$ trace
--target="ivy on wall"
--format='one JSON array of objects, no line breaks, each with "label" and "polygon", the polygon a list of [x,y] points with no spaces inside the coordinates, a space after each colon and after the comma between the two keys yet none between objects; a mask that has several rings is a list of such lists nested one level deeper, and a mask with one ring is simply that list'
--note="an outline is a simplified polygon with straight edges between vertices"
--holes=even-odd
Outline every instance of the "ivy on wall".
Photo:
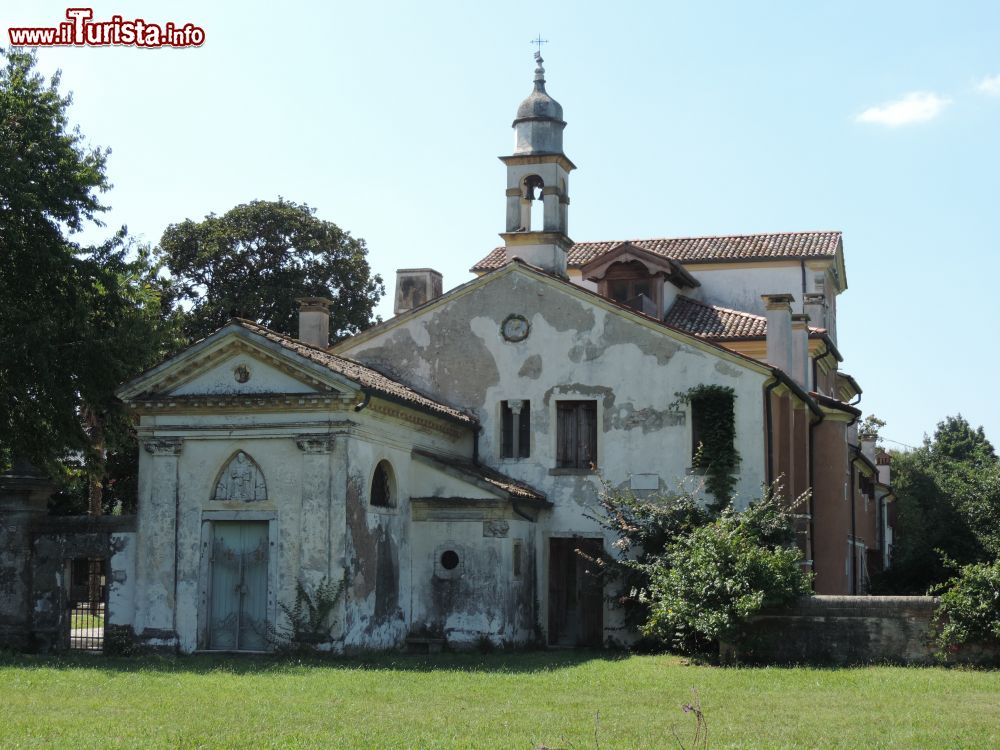
[{"label": "ivy on wall", "polygon": [[730,504],[736,480],[734,475],[741,459],[736,448],[735,437],[734,389],[726,386],[702,384],[676,394],[678,404],[691,405],[693,434],[696,441],[691,466],[705,473],[705,488],[715,497],[710,509],[718,512]]}]

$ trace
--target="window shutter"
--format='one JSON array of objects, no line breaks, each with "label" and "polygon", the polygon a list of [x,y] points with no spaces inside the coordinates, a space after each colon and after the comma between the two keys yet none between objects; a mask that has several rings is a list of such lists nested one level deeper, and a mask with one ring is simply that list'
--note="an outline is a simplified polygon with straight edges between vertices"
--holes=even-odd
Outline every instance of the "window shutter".
[{"label": "window shutter", "polygon": [[501,403],[502,425],[502,434],[501,457],[506,458],[512,457],[513,451],[513,416],[506,400]]},{"label": "window shutter", "polygon": [[530,455],[531,436],[530,421],[530,401],[525,401],[520,415],[519,430],[519,457],[527,459]]}]

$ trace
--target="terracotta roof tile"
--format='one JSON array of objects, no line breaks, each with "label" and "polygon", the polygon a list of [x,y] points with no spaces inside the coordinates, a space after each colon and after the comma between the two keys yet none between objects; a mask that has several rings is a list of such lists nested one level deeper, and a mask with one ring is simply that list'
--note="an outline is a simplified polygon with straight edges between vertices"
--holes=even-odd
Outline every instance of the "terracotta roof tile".
[{"label": "terracotta roof tile", "polygon": [[463,474],[485,482],[517,499],[541,502],[546,502],[546,495],[527,484],[514,479],[490,467],[453,457],[446,457],[420,449],[414,449],[413,453],[426,458],[441,465],[449,467]]},{"label": "terracotta roof tile", "polygon": [[766,336],[767,323],[765,317],[731,309],[711,305],[686,297],[677,297],[666,316],[664,322],[672,327],[701,338],[717,339],[762,338]]},{"label": "terracotta roof tile", "polygon": [[[821,231],[680,238],[664,238],[628,241],[633,245],[682,263],[710,263],[755,260],[818,258],[833,258],[841,240],[841,232]],[[576,243],[570,248],[567,258],[569,268],[580,267],[618,246],[622,241]],[[505,261],[505,248],[497,247],[470,269],[475,273],[501,267]]]},{"label": "terracotta roof tile", "polygon": [[333,372],[341,375],[365,388],[396,401],[402,402],[465,424],[477,424],[476,418],[460,410],[434,400],[399,382],[394,380],[371,368],[346,357],[327,352],[244,319],[234,319],[234,323],[324,367]]}]

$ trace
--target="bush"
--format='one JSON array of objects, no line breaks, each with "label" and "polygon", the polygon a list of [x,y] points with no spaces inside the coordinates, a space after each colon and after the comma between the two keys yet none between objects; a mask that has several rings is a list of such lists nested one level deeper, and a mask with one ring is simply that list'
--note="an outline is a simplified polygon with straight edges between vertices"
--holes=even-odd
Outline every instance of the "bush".
[{"label": "bush", "polygon": [[762,608],[783,605],[811,592],[810,575],[801,569],[801,553],[790,545],[794,539],[791,514],[772,493],[742,513],[727,508],[714,520],[676,538],[661,556],[648,563],[649,587],[643,598],[649,608],[649,617],[642,629],[645,635],[684,652],[707,651],[721,639],[737,635],[740,625]]},{"label": "bush", "polygon": [[637,628],[647,621],[649,613],[647,605],[639,595],[649,588],[649,564],[660,557],[675,539],[709,522],[713,516],[698,503],[694,493],[682,491],[639,498],[627,489],[615,489],[606,483],[600,496],[601,514],[592,517],[617,538],[614,544],[617,554],[595,562],[596,569],[603,571],[605,583],[617,583],[622,591],[617,603],[624,608],[628,624]]},{"label": "bush", "polygon": [[935,589],[940,595],[940,604],[934,616],[939,627],[938,642],[944,651],[951,651],[963,644],[971,642],[1000,642],[1000,559],[990,563],[980,563],[963,566],[957,575]]}]

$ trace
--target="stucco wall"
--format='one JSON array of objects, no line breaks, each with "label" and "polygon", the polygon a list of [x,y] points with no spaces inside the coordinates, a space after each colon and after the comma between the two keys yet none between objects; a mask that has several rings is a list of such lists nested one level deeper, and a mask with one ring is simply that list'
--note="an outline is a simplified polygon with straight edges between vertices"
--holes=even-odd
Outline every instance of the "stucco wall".
[{"label": "stucco wall", "polygon": [[[615,485],[626,485],[633,474],[655,475],[664,490],[683,482],[690,484],[691,434],[686,406],[677,406],[677,393],[706,382],[734,388],[737,446],[742,459],[738,492],[741,504],[757,497],[765,477],[764,464],[762,389],[766,375],[730,359],[576,297],[517,270],[380,332],[372,338],[347,342],[339,351],[395,376],[451,404],[472,410],[482,422],[478,453],[483,462],[546,492],[554,508],[539,521],[539,549],[544,549],[549,534],[592,536],[601,529],[592,518],[603,478]],[[598,472],[556,469],[556,404],[562,400],[596,400],[598,431]],[[500,459],[502,400],[530,400],[531,456],[527,459]],[[519,343],[507,342],[500,333],[501,323],[510,314],[525,315],[531,326],[529,338]],[[547,576],[542,555],[535,585],[542,591]],[[541,621],[546,622],[546,604],[542,596]],[[605,620],[613,628],[613,612]]]}]

